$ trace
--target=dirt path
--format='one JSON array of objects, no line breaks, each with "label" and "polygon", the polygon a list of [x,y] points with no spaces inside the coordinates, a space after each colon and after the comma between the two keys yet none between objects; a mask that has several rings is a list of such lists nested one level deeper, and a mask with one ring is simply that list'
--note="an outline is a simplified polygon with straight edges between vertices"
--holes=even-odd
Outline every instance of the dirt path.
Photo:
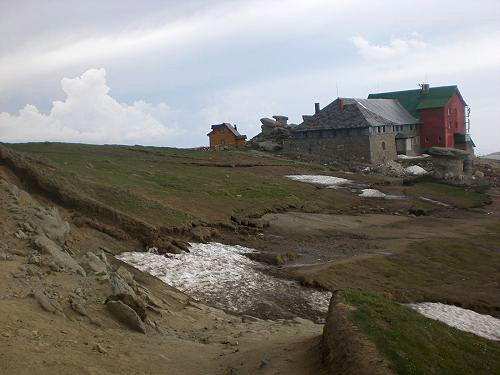
[{"label": "dirt path", "polygon": [[481,209],[463,210],[442,208],[432,216],[423,216],[384,214],[352,215],[334,215],[293,212],[266,215],[261,219],[269,224],[262,235],[244,242],[245,246],[253,247],[263,252],[278,255],[290,252],[297,254],[297,259],[287,263],[286,267],[301,267],[343,261],[347,258],[355,259],[360,256],[375,255],[386,255],[403,250],[411,243],[432,238],[459,238],[483,233],[487,227],[500,219],[500,198],[492,192],[493,203]]}]

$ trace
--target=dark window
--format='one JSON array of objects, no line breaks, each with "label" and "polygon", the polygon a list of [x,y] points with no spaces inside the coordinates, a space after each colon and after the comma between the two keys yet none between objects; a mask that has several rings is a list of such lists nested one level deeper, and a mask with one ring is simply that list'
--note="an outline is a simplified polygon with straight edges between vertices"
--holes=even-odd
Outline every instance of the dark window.
[{"label": "dark window", "polygon": [[425,142],[428,143],[429,143],[429,137],[425,137]]},{"label": "dark window", "polygon": [[455,128],[458,128],[458,122],[455,122]]},{"label": "dark window", "polygon": [[386,146],[385,142],[382,142],[381,145],[383,150],[386,150]]}]

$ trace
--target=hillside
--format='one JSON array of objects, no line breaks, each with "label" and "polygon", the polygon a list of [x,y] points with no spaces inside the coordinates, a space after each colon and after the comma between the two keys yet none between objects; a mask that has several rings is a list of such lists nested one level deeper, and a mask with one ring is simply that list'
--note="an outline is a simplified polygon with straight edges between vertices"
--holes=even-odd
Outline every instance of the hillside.
[{"label": "hillside", "polygon": [[[0,331],[0,361],[6,374],[40,373],[113,374],[122,373],[245,374],[402,373],[406,374],[489,373],[499,366],[500,342],[476,336],[428,319],[407,307],[407,303],[436,302],[458,306],[500,318],[500,302],[496,287],[500,266],[500,204],[498,188],[448,186],[426,179],[407,182],[378,174],[336,170],[332,166],[289,160],[280,156],[247,150],[216,152],[144,147],[41,143],[0,145],[0,215],[2,239],[0,251]],[[328,315],[307,305],[304,295],[319,296],[331,292],[335,295]],[[288,175],[322,175],[347,184],[336,187],[293,181]],[[360,190],[377,188],[390,198],[360,197]],[[249,292],[244,310],[224,303],[238,301]],[[192,295],[181,291],[188,282]],[[167,285],[164,280],[173,280],[178,288]],[[156,247],[138,257],[130,255]],[[499,174],[494,164],[488,173]],[[192,243],[204,243],[203,251]]]}]

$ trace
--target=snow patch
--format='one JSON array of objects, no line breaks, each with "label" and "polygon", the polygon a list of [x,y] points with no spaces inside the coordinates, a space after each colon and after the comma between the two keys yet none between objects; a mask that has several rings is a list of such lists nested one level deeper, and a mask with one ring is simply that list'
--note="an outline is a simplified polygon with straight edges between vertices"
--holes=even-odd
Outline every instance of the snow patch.
[{"label": "snow patch", "polygon": [[471,310],[465,309],[455,306],[438,303],[425,302],[423,303],[410,304],[409,306],[423,315],[429,318],[443,322],[448,325],[463,331],[472,333],[485,338],[492,340],[500,341],[500,320],[489,315],[479,314]]},{"label": "snow patch", "polygon": [[332,176],[318,175],[289,175],[285,177],[293,180],[311,184],[324,185],[331,187],[336,187],[348,184],[353,181],[346,179]]},{"label": "snow patch", "polygon": [[118,258],[154,276],[188,294],[196,299],[219,308],[239,313],[246,313],[266,306],[297,315],[309,311],[316,312],[316,316],[322,316],[327,312],[331,293],[320,291],[302,286],[298,282],[274,277],[262,271],[272,268],[249,259],[242,254],[257,251],[250,248],[213,243],[204,244],[196,243],[191,243],[190,252],[165,256],[147,252],[129,252],[120,254]]},{"label": "snow patch", "polygon": [[387,197],[386,196],[386,194],[381,192],[381,191],[374,189],[362,189],[361,194],[359,194],[359,196],[364,197],[383,198]]},{"label": "snow patch", "polygon": [[394,199],[405,199],[405,197],[404,196],[389,194],[384,193],[376,189],[362,189],[360,194],[357,194],[361,197],[370,198],[375,198]]},{"label": "snow patch", "polygon": [[417,156],[410,156],[402,154],[398,154],[397,157],[398,159],[407,160],[418,159],[422,159],[428,157],[430,156],[428,154],[424,154]]},{"label": "snow patch", "polygon": [[408,174],[416,176],[423,175],[427,174],[427,171],[423,168],[417,165],[413,165],[406,168],[405,167],[405,172]]}]

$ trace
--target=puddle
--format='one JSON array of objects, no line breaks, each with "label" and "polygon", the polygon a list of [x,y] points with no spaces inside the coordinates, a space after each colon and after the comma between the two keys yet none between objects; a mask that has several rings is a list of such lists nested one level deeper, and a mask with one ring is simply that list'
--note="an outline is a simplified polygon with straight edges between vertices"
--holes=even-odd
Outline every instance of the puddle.
[{"label": "puddle", "polygon": [[471,310],[465,309],[455,306],[438,303],[424,302],[426,303],[409,304],[408,306],[429,318],[443,322],[448,325],[463,331],[471,333],[492,340],[500,341],[500,319],[487,315],[479,314]]},{"label": "puddle", "polygon": [[191,243],[190,253],[174,254],[164,256],[146,252],[130,252],[121,254],[117,257],[141,270],[159,278],[166,283],[173,286],[206,304],[228,311],[272,319],[298,316],[319,322],[323,322],[328,309],[331,293],[305,287],[294,281],[282,279],[272,276],[265,271],[272,268],[251,260],[242,254],[246,253],[255,252],[256,250],[240,246],[233,246],[216,243],[203,244]]}]

